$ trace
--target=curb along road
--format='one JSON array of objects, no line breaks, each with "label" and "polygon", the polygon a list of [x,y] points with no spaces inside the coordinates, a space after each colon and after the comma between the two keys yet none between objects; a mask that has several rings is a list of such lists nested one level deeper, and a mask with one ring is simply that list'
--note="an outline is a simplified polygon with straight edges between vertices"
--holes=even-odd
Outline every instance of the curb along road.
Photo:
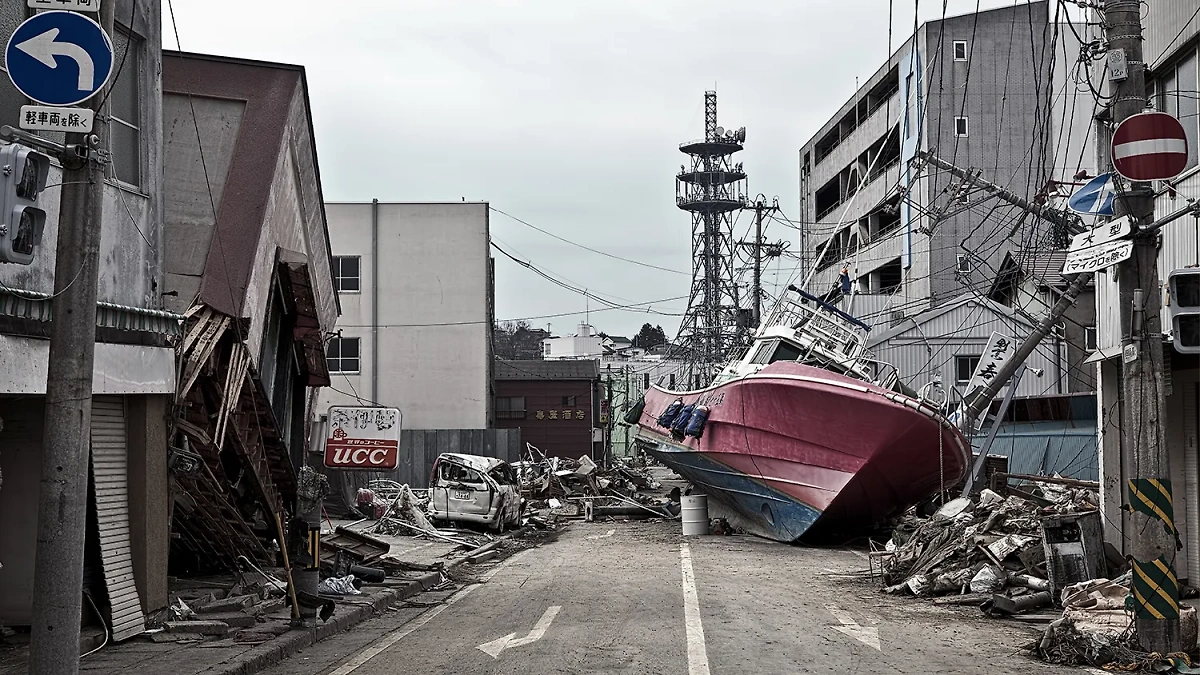
[{"label": "curb along road", "polygon": [[[281,662],[316,643],[338,634],[345,632],[363,622],[380,614],[392,605],[416,595],[441,583],[442,577],[440,572],[432,572],[401,587],[380,591],[369,596],[370,604],[339,608],[339,612],[327,622],[283,634],[205,672],[204,675],[249,675]],[[452,570],[470,562],[482,562],[494,557],[493,549],[509,538],[524,533],[524,527],[482,547],[486,555],[479,555],[480,549],[470,551],[446,564],[444,571]]]}]

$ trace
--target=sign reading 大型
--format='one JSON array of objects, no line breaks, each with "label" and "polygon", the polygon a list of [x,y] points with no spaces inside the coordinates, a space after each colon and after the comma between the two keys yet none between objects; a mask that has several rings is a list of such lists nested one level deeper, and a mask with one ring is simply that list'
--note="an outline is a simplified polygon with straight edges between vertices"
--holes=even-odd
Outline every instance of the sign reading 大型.
[{"label": "sign reading \u5927\u578b", "polygon": [[102,90],[113,72],[113,47],[109,37],[97,22],[83,14],[67,11],[47,11],[36,14],[25,21],[12,33],[5,51],[5,64],[11,81],[18,90],[33,101],[49,106],[72,106],[87,100]]},{"label": "sign reading \u5927\u578b", "polygon": [[21,114],[19,128],[27,130],[38,131],[43,130],[82,133],[88,133],[92,131],[94,116],[94,111],[87,108],[65,108],[42,106],[28,106],[21,106]]},{"label": "sign reading \u5927\u578b", "polygon": [[398,450],[400,434],[400,411],[395,408],[369,407],[334,407],[328,410],[328,435],[325,442],[324,465],[329,468],[376,470],[388,470],[396,468],[398,461]]}]

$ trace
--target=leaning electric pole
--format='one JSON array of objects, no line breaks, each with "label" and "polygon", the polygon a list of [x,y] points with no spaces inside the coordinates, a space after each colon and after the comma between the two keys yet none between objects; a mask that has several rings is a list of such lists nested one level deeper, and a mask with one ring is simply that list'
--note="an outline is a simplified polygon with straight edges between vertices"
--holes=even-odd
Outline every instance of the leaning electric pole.
[{"label": "leaning electric pole", "polygon": [[[88,106],[96,112],[91,134],[68,133],[66,147],[77,149],[72,160],[64,157],[54,279],[53,309],[45,406],[45,424],[38,513],[29,671],[30,675],[73,675],[78,673],[86,518],[88,495],[93,365],[95,344],[99,251],[101,235],[107,119],[101,112],[110,83],[95,93]],[[100,2],[99,23],[108,36],[113,33],[115,0]]]},{"label": "leaning electric pole", "polygon": [[[1122,383],[1125,403],[1121,411],[1122,443],[1133,454],[1132,476],[1127,487],[1126,499],[1131,511],[1126,531],[1132,535],[1133,588],[1136,633],[1144,650],[1166,654],[1180,651],[1179,592],[1174,566],[1176,541],[1165,426],[1164,363],[1161,318],[1161,290],[1157,266],[1157,232],[1138,230],[1153,221],[1154,199],[1149,183],[1135,183],[1115,200],[1115,217],[1129,216],[1133,224],[1133,255],[1117,267],[1123,345]],[[1146,111],[1146,97],[1140,0],[1105,0],[1102,7],[1109,62],[1127,64],[1123,79],[1110,75],[1114,96],[1110,111],[1114,128],[1128,118]]]}]

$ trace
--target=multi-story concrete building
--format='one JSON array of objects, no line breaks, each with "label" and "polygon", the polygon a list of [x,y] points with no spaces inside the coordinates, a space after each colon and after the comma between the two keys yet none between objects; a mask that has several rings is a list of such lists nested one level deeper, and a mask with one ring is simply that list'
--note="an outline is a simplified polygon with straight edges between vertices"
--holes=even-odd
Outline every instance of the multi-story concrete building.
[{"label": "multi-story concrete building", "polygon": [[[1054,158],[1071,156],[1069,132],[1056,145],[1055,109],[1074,105],[1075,94],[1054,96],[1058,59],[1078,57],[1078,42],[1068,31],[1059,31],[1049,20],[1046,1],[925,22],[800,150],[800,219],[806,223],[803,272],[814,275],[810,290],[822,293],[833,287],[844,266],[856,286],[858,314],[879,314],[886,322],[895,311],[910,315],[958,297],[968,288],[986,289],[1007,253],[1036,242],[1013,236],[995,216],[1008,213],[1009,206],[990,214],[995,201],[981,192],[961,189],[961,179],[920,162],[918,152],[928,152],[1022,194],[1037,192],[1058,170]],[[1048,229],[1044,226],[1019,229],[1019,234]],[[1067,119],[1088,117],[1082,111]]]},{"label": "multi-story concrete building", "polygon": [[[1080,43],[1074,32],[1051,21],[1047,2],[1037,2],[927,22],[892,55],[800,150],[800,220],[804,221],[802,279],[812,277],[807,290],[835,299],[841,296],[840,275],[850,277],[853,297],[839,304],[875,328],[874,337],[914,317],[969,295],[986,297],[1001,275],[1010,284],[1012,265],[1025,269],[1066,240],[1063,231],[922,160],[927,152],[1024,197],[1046,191],[1052,180],[1069,180],[1079,169],[1094,170],[1094,153],[1086,131],[1093,102],[1070,84]],[[1086,326],[1062,332],[1062,368],[1068,378],[1039,381],[1046,395],[1089,388],[1091,377],[1082,377]],[[978,354],[978,346],[969,340],[937,351],[941,361],[917,368],[922,377],[908,383],[917,388],[939,373],[945,382],[954,381],[956,364]],[[1019,293],[1004,303],[1032,316],[1039,305]],[[1074,351],[1064,346],[1073,338],[1080,343]]]},{"label": "multi-story concrete building", "polygon": [[479,429],[492,427],[492,393],[493,263],[489,253],[489,212],[488,203],[331,203],[326,205],[342,314],[335,335],[326,344],[332,383],[316,407],[319,416],[331,405],[355,405],[371,401],[401,409],[406,429]]},{"label": "multi-story concrete building", "polygon": [[[1200,165],[1197,148],[1200,143],[1200,104],[1195,93],[1200,87],[1200,15],[1195,0],[1159,0],[1143,11],[1143,59],[1148,69],[1146,80],[1153,108],[1177,116],[1187,133],[1189,158],[1186,171],[1171,182],[1173,189],[1156,190],[1155,217],[1160,218],[1186,207],[1188,200],[1200,199]],[[1166,406],[1162,413],[1167,429],[1166,444],[1174,496],[1175,523],[1183,544],[1176,563],[1178,576],[1193,586],[1200,582],[1200,472],[1198,468],[1200,403],[1200,361],[1195,354],[1178,353],[1174,347],[1170,309],[1164,302],[1162,314],[1165,366]],[[1122,440],[1120,412],[1124,404],[1122,350],[1130,330],[1121,322],[1117,275],[1111,271],[1096,275],[1096,305],[1098,324],[1098,349],[1091,358],[1098,364],[1102,501],[1107,540],[1123,554],[1130,554],[1132,541],[1126,530],[1130,518],[1121,507],[1128,501],[1125,488],[1128,478],[1137,477],[1132,451]],[[1170,271],[1200,265],[1200,244],[1196,220],[1189,216],[1166,225],[1161,232],[1157,269],[1165,289],[1147,291],[1164,293]],[[1096,135],[1107,165],[1112,126],[1105,118],[1096,125]]]},{"label": "multi-story concrete building", "polygon": [[[167,606],[167,547],[171,512],[167,477],[166,418],[176,383],[173,341],[180,333],[182,317],[163,310],[163,188],[160,3],[149,0],[115,0],[117,25],[112,38],[121,69],[115,78],[105,111],[111,118],[108,148],[111,152],[110,173],[104,184],[95,354],[92,406],[92,477],[95,490],[88,507],[91,521],[100,525],[88,538],[88,550],[102,551],[102,560],[88,563],[89,592],[96,598],[115,639],[124,639],[144,629],[143,614]],[[32,265],[0,264],[0,469],[4,478],[0,493],[0,625],[29,625],[31,616],[48,358],[56,274],[75,275],[77,270],[55,270],[61,169],[56,161],[38,203],[48,213],[44,234]],[[30,103],[12,87],[6,74],[0,74],[0,124],[17,126],[20,106]],[[0,2],[0,41],[6,41],[19,24],[34,12],[23,2]],[[63,134],[42,132],[51,140],[63,142]]]}]

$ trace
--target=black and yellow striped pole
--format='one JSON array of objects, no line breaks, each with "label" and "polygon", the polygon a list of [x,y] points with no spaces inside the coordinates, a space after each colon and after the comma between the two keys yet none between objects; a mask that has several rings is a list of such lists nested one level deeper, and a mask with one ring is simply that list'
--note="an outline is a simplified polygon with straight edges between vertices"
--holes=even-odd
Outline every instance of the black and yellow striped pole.
[{"label": "black and yellow striped pole", "polygon": [[[1132,573],[1132,591],[1136,617],[1144,620],[1155,621],[1179,621],[1179,584],[1173,564],[1175,546],[1171,550],[1152,559],[1139,559],[1136,553],[1131,557]],[[1160,530],[1173,541],[1178,541],[1178,533],[1174,521],[1171,481],[1155,479],[1130,479],[1128,483],[1128,499],[1127,510],[1133,514],[1141,514],[1145,519],[1141,526]]]}]

